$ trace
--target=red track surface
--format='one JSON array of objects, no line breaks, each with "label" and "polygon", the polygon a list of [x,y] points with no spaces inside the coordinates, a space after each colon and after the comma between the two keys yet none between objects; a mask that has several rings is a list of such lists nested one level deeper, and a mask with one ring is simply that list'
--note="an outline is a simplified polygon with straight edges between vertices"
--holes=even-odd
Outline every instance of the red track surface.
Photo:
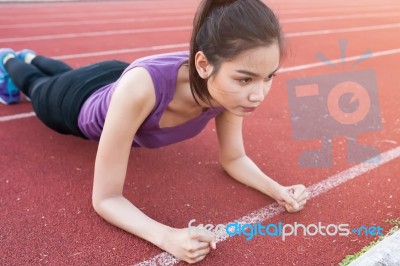
[{"label": "red track surface", "polygon": [[[0,211],[2,215],[0,227],[0,265],[51,264],[56,265],[131,265],[151,258],[161,252],[158,248],[108,224],[95,214],[91,206],[91,190],[96,143],[57,134],[48,129],[33,117],[0,122],[0,185]],[[112,52],[108,55],[82,55],[88,53],[188,43],[190,29],[140,33],[114,33],[118,30],[125,30],[191,26],[191,18],[179,18],[193,15],[198,1],[168,1],[147,1],[38,4],[0,4],[0,46],[16,49],[29,48],[40,54],[57,57],[68,56],[66,61],[75,67],[105,59],[133,60],[144,55],[186,49],[178,47],[155,51],[147,50],[139,52]],[[157,150],[133,149],[124,194],[137,206],[150,216],[173,227],[186,227],[191,218],[203,223],[227,223],[274,202],[270,198],[239,184],[225,174],[217,162],[217,148],[214,126],[212,122],[201,135],[191,140]],[[397,1],[363,1],[357,4],[341,0],[330,3],[313,0],[269,1],[283,22],[291,52],[283,67],[316,63],[315,54],[321,52],[331,59],[340,59],[338,39],[348,39],[347,57],[357,56],[370,49],[373,53],[400,48],[400,26],[380,30],[374,29],[296,37],[290,37],[291,33],[315,31],[327,29],[343,29],[400,23],[400,6]],[[249,156],[270,176],[285,185],[300,183],[310,186],[352,166],[346,162],[346,143],[343,137],[336,137],[333,142],[334,167],[326,169],[306,169],[298,167],[298,157],[301,152],[319,145],[318,140],[296,141],[291,134],[289,109],[286,91],[286,80],[299,77],[315,76],[343,71],[339,64],[336,70],[325,66],[281,73],[274,82],[273,88],[262,107],[246,120],[244,134]],[[282,213],[263,223],[347,223],[354,227],[362,225],[380,225],[387,229],[383,220],[400,217],[400,200],[399,158],[389,162],[310,200],[304,210],[295,214]],[[200,265],[336,265],[345,255],[357,251],[371,241],[372,237],[350,235],[346,237],[290,237],[284,242],[274,237],[257,237],[248,242],[241,237],[233,237],[221,243]],[[400,77],[398,73],[399,52],[389,55],[370,58],[354,69],[375,69],[377,77],[380,107],[383,125],[382,131],[360,134],[360,142],[376,146],[382,152],[398,147],[400,142]],[[23,101],[20,105],[0,106],[0,117],[31,112],[30,103]],[[55,38],[55,35],[108,31],[110,35]],[[327,17],[316,21],[284,22],[291,18]],[[378,17],[352,19],[350,15],[383,14]],[[72,25],[67,24],[98,20],[108,23]],[[137,18],[148,19],[141,22],[114,21]],[[26,37],[47,36],[45,40],[33,40]],[[335,19],[329,17],[341,15],[348,18]],[[56,27],[52,22],[67,22]],[[155,17],[166,19],[155,21],[148,20]]]}]

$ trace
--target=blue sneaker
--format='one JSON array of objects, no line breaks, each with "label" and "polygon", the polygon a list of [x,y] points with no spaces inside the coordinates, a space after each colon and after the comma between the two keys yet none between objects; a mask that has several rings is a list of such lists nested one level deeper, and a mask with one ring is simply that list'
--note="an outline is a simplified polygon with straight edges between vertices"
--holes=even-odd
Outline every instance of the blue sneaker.
[{"label": "blue sneaker", "polygon": [[3,63],[3,59],[4,59],[6,55],[13,54],[16,58],[16,55],[13,50],[6,48],[2,48],[4,49],[0,49],[0,103],[6,104],[6,105],[14,103],[18,103],[20,99],[20,93],[18,89],[12,80],[7,71],[4,64]]},{"label": "blue sneaker", "polygon": [[31,54],[35,55],[37,54],[33,51],[28,49],[24,49],[22,50],[21,50],[17,52],[16,51],[17,58],[18,58],[23,61],[25,62],[25,58],[27,54]]},{"label": "blue sneaker", "polygon": [[[21,50],[17,52],[16,51],[17,58],[24,62],[25,62],[26,55],[28,54],[32,54],[36,56],[36,53],[33,51],[29,49],[25,49]],[[31,101],[31,99],[21,91],[22,94],[27,101]]]}]

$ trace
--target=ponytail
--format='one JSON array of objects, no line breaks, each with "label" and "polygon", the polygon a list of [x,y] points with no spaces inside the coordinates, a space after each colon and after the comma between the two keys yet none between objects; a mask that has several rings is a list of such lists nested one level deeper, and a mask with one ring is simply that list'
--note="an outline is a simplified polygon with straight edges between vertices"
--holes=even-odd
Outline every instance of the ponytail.
[{"label": "ponytail", "polygon": [[[213,9],[226,5],[230,4],[236,1],[237,0],[203,0],[200,4],[198,9],[196,12],[195,17],[193,23],[193,32],[198,32],[200,28],[203,24],[205,20]],[[193,34],[192,37],[196,36],[197,35]]]},{"label": "ponytail", "polygon": [[213,10],[219,7],[230,4],[237,0],[203,0],[200,4],[196,12],[193,22],[193,29],[190,44],[189,72],[191,88],[192,95],[193,95],[195,100],[199,105],[196,95],[203,101],[207,100],[209,103],[209,97],[211,97],[208,92],[207,87],[207,83],[198,75],[195,64],[195,57],[196,53],[200,50],[198,43],[196,39],[201,28],[205,21]]},{"label": "ponytail", "polygon": [[195,64],[195,57],[198,51],[202,51],[211,65],[213,65],[213,75],[217,73],[221,65],[224,61],[231,60],[243,52],[250,49],[262,46],[268,46],[277,43],[280,49],[282,58],[284,54],[283,36],[279,22],[272,10],[259,0],[202,0],[196,12],[193,23],[193,29],[190,44],[189,67],[189,76],[192,94],[198,104],[197,98],[210,103],[209,99],[211,98],[207,88],[207,81],[199,76]]}]

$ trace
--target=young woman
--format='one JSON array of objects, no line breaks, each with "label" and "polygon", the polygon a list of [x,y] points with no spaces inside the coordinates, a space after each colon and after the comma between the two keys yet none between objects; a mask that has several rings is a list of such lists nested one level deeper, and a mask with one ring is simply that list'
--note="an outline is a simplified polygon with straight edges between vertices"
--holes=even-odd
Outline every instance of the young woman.
[{"label": "young woman", "polygon": [[158,246],[184,261],[192,263],[202,260],[210,252],[210,248],[216,248],[214,237],[201,233],[189,235],[187,228],[179,229],[164,225],[148,217],[122,195],[131,146],[155,148],[171,144],[194,136],[202,130],[210,119],[215,118],[219,144],[221,165],[235,179],[273,198],[290,212],[301,210],[306,203],[307,195],[304,185],[282,186],[263,173],[245,153],[242,138],[242,120],[259,106],[270,89],[273,77],[278,69],[284,53],[283,35],[278,20],[272,11],[259,0],[243,0],[231,1],[203,0],[195,16],[190,51],[164,54],[142,58],[129,65],[119,61],[108,61],[73,70],[64,63],[40,56],[29,50],[24,50],[15,54],[11,49],[1,49],[0,54],[0,69],[3,77],[0,81],[0,96],[4,104],[19,101],[19,90],[31,99],[33,107],[39,119],[49,127],[63,134],[73,134],[80,137],[100,141],[96,158],[92,199],[95,211],[107,221]]}]

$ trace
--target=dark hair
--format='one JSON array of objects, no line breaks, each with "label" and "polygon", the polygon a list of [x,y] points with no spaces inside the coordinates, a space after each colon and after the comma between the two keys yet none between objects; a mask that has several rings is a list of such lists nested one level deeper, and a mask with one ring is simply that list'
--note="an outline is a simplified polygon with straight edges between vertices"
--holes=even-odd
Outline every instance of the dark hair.
[{"label": "dark hair", "polygon": [[207,88],[207,80],[200,77],[195,66],[195,56],[198,51],[202,51],[211,65],[214,66],[212,75],[216,74],[224,61],[232,60],[241,53],[251,49],[263,46],[269,46],[277,42],[280,50],[280,60],[282,60],[285,54],[285,50],[283,40],[283,33],[277,18],[272,10],[259,0],[202,0],[194,18],[190,47],[189,68],[190,85],[192,94],[198,104],[196,96],[203,101],[209,101],[211,97]]}]

